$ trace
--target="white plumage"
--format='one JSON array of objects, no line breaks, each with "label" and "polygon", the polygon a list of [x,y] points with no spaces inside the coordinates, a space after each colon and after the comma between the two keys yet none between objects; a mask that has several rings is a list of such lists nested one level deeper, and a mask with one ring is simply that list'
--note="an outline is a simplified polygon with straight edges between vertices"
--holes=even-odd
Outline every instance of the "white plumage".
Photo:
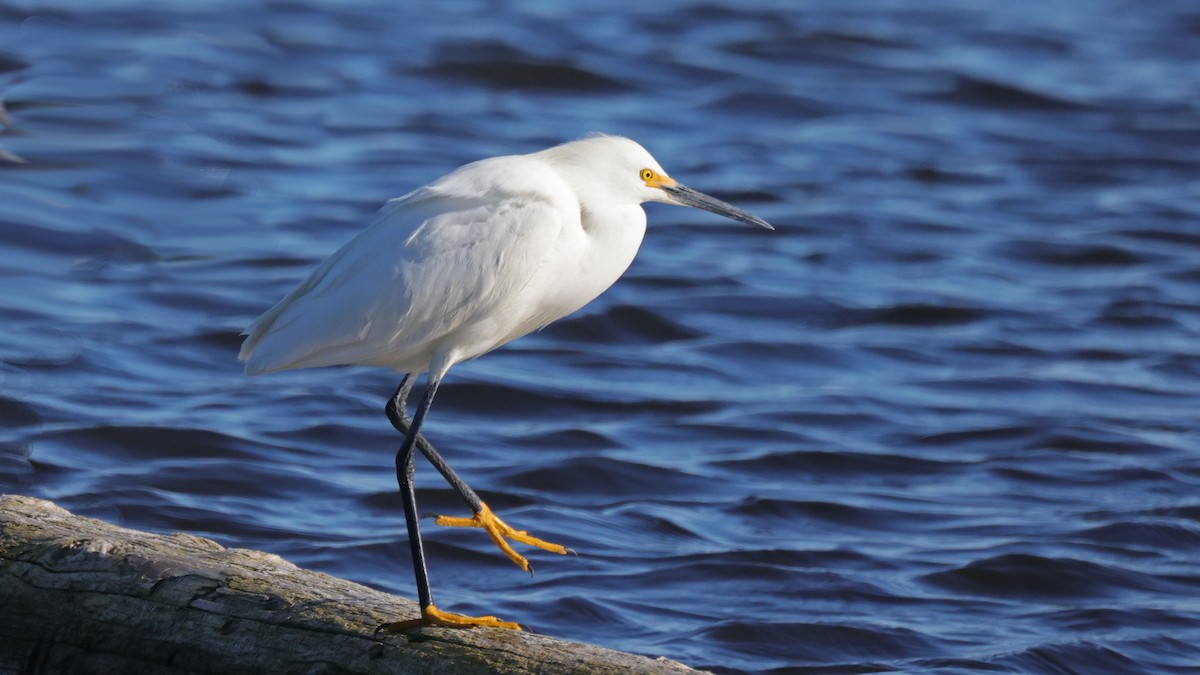
[{"label": "white plumage", "polygon": [[603,136],[585,139],[528,155],[499,157],[473,162],[424,187],[387,203],[374,223],[320,265],[304,282],[248,327],[240,356],[251,374],[299,368],[349,364],[384,366],[405,373],[433,372],[439,379],[452,364],[471,359],[579,309],[612,285],[632,262],[645,232],[644,200],[672,201],[661,188],[647,186],[639,172],[644,168],[665,176],[660,166],[641,146],[625,138]]},{"label": "white plumage", "polygon": [[[419,433],[441,378],[452,365],[483,354],[581,308],[611,286],[632,263],[647,228],[642,202],[657,201],[697,207],[770,229],[766,221],[679,184],[637,143],[621,137],[597,136],[521,156],[498,157],[471,163],[386,205],[375,222],[321,264],[306,280],[248,327],[240,355],[249,374],[344,364],[383,366],[406,374],[386,408],[388,417],[405,438],[395,458],[423,618],[386,624],[388,630],[405,630],[422,625],[519,627],[492,617],[468,617],[441,611],[433,604],[421,540],[413,481],[413,448],[419,448],[475,513],[471,518],[438,517],[438,525],[482,527],[509,558],[528,571],[530,563],[507,543],[509,539],[560,554],[569,550],[510,527],[497,517]],[[406,400],[415,376],[427,371],[426,390],[413,418],[408,417]]]}]

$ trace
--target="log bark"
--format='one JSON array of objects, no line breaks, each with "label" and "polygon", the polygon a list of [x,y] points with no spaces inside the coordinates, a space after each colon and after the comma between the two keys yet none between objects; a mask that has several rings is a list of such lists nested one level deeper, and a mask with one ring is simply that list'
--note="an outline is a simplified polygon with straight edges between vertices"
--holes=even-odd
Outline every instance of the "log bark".
[{"label": "log bark", "polygon": [[301,569],[277,556],[253,550],[228,549],[211,540],[185,534],[160,535],[132,530],[74,515],[52,503],[30,497],[0,495],[0,673],[426,673],[449,674],[502,673],[697,673],[677,662],[639,656],[529,633],[494,629],[459,630],[427,627],[406,635],[375,636],[375,628],[383,622],[418,617],[417,603],[324,574]]}]

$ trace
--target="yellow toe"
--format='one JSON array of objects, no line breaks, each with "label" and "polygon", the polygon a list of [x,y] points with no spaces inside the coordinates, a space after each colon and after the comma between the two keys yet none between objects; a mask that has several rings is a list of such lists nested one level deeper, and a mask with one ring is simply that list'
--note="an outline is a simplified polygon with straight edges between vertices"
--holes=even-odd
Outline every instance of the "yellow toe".
[{"label": "yellow toe", "polygon": [[494,514],[486,504],[481,503],[481,510],[470,518],[438,516],[434,523],[438,525],[452,527],[477,527],[485,530],[493,541],[509,559],[526,571],[531,571],[528,560],[515,551],[509,543],[508,539],[559,554],[566,554],[569,550],[558,544],[551,543],[529,535],[527,531],[514,529]]},{"label": "yellow toe", "polygon": [[494,616],[473,617],[449,612],[444,612],[432,604],[422,610],[422,617],[418,619],[389,623],[380,626],[379,630],[392,634],[423,627],[432,626],[462,629],[472,629],[478,627],[487,627],[500,628],[521,631],[519,624],[501,620]]}]

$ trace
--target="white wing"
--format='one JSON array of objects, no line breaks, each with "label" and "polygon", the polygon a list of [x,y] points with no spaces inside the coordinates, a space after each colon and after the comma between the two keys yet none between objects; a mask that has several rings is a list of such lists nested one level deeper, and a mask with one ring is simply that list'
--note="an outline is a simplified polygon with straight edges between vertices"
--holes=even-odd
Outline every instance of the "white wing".
[{"label": "white wing", "polygon": [[460,327],[493,315],[498,309],[518,305],[517,296],[552,251],[564,222],[561,212],[535,194],[527,192],[473,199],[448,196],[426,188],[389,203],[378,220],[328,259],[282,301],[250,325],[239,358],[246,361],[247,373],[261,373],[296,368],[348,364],[382,365],[417,372],[426,368],[435,343]]}]

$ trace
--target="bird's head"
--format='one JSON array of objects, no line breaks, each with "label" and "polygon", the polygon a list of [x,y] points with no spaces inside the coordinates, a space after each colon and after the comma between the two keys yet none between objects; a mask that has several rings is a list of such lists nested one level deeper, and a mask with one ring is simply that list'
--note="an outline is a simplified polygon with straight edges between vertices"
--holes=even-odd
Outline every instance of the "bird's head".
[{"label": "bird's head", "polygon": [[592,186],[598,187],[602,184],[610,197],[640,203],[651,201],[703,209],[738,221],[771,229],[775,229],[764,220],[728,203],[685,186],[667,174],[649,152],[636,142],[624,137],[597,135],[550,149],[563,160],[585,171]]}]

